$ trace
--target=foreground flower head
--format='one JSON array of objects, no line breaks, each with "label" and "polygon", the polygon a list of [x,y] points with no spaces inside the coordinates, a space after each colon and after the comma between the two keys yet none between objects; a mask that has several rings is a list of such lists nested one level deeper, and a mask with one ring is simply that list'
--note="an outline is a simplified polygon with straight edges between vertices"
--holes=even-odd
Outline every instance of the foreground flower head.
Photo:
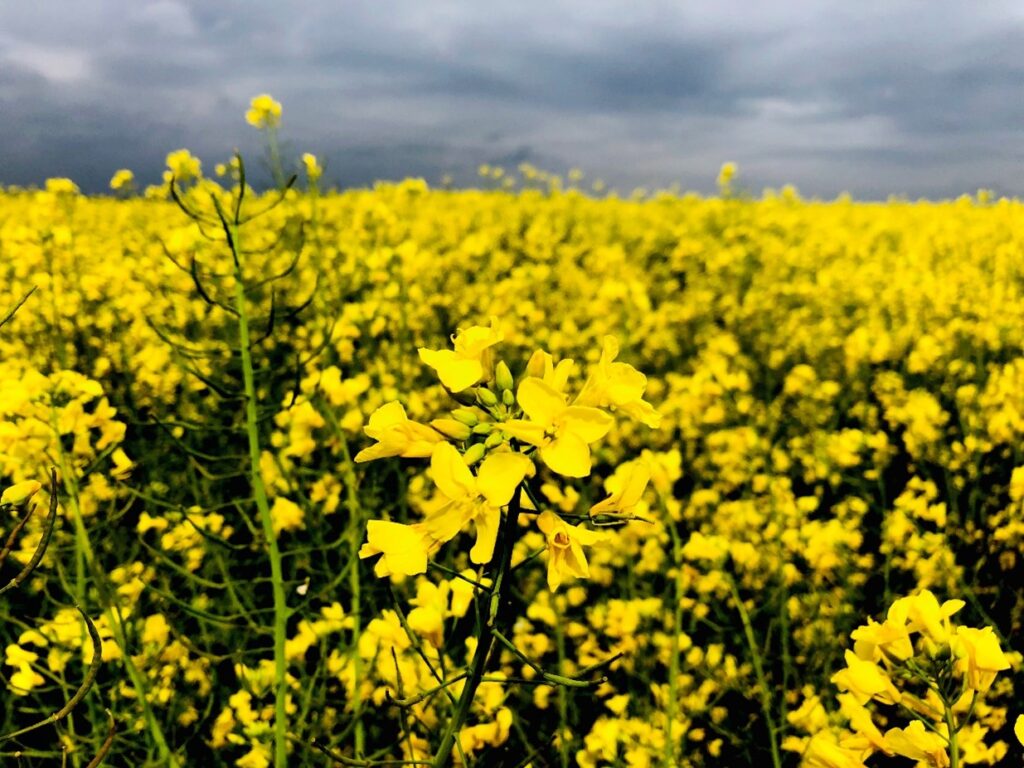
[{"label": "foreground flower head", "polygon": [[418,353],[421,360],[436,371],[442,383],[452,392],[460,392],[482,380],[488,367],[490,348],[501,341],[503,337],[495,318],[489,327],[475,326],[459,331],[453,338],[454,350],[435,350],[420,348]]}]

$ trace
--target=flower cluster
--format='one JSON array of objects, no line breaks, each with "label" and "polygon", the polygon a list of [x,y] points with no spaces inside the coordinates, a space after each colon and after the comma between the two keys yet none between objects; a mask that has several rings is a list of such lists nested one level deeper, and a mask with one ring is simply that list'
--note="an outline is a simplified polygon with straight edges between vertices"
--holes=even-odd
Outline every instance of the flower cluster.
[{"label": "flower cluster", "polygon": [[[399,401],[384,404],[371,415],[365,432],[377,442],[355,456],[356,463],[386,457],[430,458],[430,476],[437,489],[421,522],[410,524],[385,520],[370,520],[360,558],[381,555],[374,570],[378,576],[412,576],[426,572],[428,557],[467,528],[473,528],[476,541],[469,554],[470,562],[484,566],[493,560],[504,509],[514,502],[516,512],[526,509],[536,514],[536,525],[545,537],[548,555],[548,586],[552,590],[571,579],[590,575],[583,547],[597,543],[602,537],[582,524],[571,525],[554,511],[537,509],[528,489],[525,501],[519,496],[525,480],[536,475],[538,462],[563,477],[582,478],[591,474],[592,446],[608,434],[616,411],[657,427],[659,415],[643,397],[647,378],[627,363],[617,362],[618,342],[607,336],[601,356],[575,398],[567,391],[574,366],[572,359],[556,361],[541,349],[532,355],[517,386],[508,364],[495,358],[494,349],[504,338],[496,318],[491,325],[466,327],[453,336],[453,350],[419,349],[419,358],[436,372],[442,384],[462,406],[426,425],[409,419]],[[631,474],[626,486],[591,508],[591,514],[627,516],[642,494],[649,475],[642,469]]]}]

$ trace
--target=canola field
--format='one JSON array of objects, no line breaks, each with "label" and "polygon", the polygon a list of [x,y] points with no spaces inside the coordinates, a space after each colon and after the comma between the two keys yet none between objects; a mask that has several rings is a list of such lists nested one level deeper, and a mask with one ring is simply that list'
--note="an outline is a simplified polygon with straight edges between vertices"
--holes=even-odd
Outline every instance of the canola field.
[{"label": "canola field", "polygon": [[532,173],[512,189],[434,190],[418,179],[340,193],[319,190],[314,157],[291,190],[258,194],[246,187],[237,158],[208,180],[188,152],[169,157],[172,184],[136,196],[122,173],[115,196],[85,197],[66,179],[0,193],[0,315],[24,301],[0,330],[0,485],[2,489],[2,765],[7,766],[582,766],[943,766],[1020,764],[1020,629],[1024,609],[1024,207],[982,194],[948,202],[804,202],[792,189],[754,199],[733,193],[725,177],[721,196],[591,194]]}]

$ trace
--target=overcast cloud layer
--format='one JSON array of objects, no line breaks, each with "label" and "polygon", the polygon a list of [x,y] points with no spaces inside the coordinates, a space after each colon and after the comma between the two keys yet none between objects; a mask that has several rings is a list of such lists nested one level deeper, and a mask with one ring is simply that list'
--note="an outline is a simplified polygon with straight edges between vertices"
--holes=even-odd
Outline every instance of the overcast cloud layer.
[{"label": "overcast cloud layer", "polygon": [[0,0],[0,183],[35,184],[50,176],[71,176],[86,190],[101,191],[116,168],[129,167],[145,182],[157,179],[168,151],[187,146],[212,165],[236,147],[258,153],[258,139],[242,118],[250,97],[266,90],[284,104],[283,138],[293,152],[311,151],[327,159],[329,180],[344,186],[412,175],[436,183],[445,172],[468,184],[482,161],[512,166],[524,160],[560,173],[575,165],[623,190],[678,184],[687,189],[710,190],[723,160],[739,162],[743,184],[754,190],[793,182],[805,193],[829,197],[845,190],[859,197],[910,196],[944,197],[985,187],[1024,196],[1024,6],[1020,2],[913,0],[760,3],[749,0],[623,3],[600,0],[505,0],[489,2],[446,0],[258,2],[254,0],[54,0],[36,3]]}]

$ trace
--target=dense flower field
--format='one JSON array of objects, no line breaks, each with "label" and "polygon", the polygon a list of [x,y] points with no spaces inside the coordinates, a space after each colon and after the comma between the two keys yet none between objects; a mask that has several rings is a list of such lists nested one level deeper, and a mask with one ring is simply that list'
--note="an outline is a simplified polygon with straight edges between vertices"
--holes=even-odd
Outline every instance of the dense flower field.
[{"label": "dense flower field", "polygon": [[[940,203],[803,202],[792,190],[748,200],[724,186],[721,196],[592,196],[532,172],[512,189],[441,191],[416,180],[342,193],[319,192],[313,157],[293,190],[258,195],[238,184],[244,168],[236,158],[211,182],[187,152],[168,158],[175,185],[134,197],[129,174],[114,178],[118,197],[84,197],[66,180],[0,194],[0,315],[33,292],[0,332],[0,483],[6,584],[46,548],[40,563],[2,597],[3,735],[27,729],[0,744],[4,765],[129,766],[476,765],[480,766],[949,765],[1017,763],[1022,748],[1012,732],[1024,696],[1015,690],[1024,602],[1024,235],[1021,203],[979,197]],[[56,468],[56,520],[47,543],[51,467]]]}]

